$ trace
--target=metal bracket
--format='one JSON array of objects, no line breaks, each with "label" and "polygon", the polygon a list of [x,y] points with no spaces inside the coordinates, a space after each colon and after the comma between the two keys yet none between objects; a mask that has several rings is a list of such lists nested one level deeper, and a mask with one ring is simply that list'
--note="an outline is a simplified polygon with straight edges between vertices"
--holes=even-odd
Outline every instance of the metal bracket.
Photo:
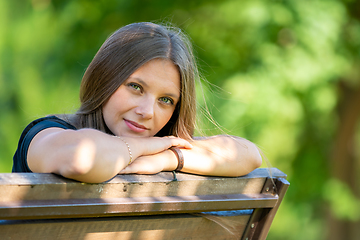
[{"label": "metal bracket", "polygon": [[242,240],[261,239],[266,239],[271,224],[278,208],[287,190],[289,183],[286,179],[282,178],[275,179],[267,178],[261,193],[264,194],[268,194],[277,197],[277,203],[271,208],[255,208],[253,213],[249,220],[249,221],[243,235]]}]

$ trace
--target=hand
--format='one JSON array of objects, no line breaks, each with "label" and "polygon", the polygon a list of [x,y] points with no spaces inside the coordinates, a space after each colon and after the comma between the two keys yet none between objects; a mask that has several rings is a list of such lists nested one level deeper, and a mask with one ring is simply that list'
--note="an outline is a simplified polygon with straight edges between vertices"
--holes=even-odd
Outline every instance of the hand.
[{"label": "hand", "polygon": [[158,173],[162,171],[170,171],[174,170],[177,166],[177,159],[175,155],[172,151],[168,150],[156,154],[143,156],[139,157],[133,162],[125,168],[118,173],[121,174],[154,174]]},{"label": "hand", "polygon": [[174,146],[187,149],[191,149],[192,145],[187,141],[183,139],[176,137],[172,136],[168,136],[166,137],[158,137],[142,138],[126,137],[122,137],[125,141],[129,143],[130,147],[130,148],[133,152],[137,151],[137,154],[135,154],[135,159],[137,159],[137,157],[151,155],[159,153],[164,151],[168,149],[173,146]]}]

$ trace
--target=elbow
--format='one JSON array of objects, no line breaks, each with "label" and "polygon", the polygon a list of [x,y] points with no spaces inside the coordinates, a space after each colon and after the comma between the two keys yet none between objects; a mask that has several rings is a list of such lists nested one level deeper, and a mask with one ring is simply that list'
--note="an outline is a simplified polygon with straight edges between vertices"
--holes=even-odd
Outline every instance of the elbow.
[{"label": "elbow", "polygon": [[70,163],[62,167],[60,174],[66,177],[72,178],[76,176],[83,176],[89,174],[91,171],[91,166],[88,165],[90,164],[81,164],[79,160],[75,160],[71,162]]},{"label": "elbow", "polygon": [[92,140],[88,139],[82,139],[77,145],[75,149],[74,159],[73,159],[70,170],[71,169],[75,174],[83,175],[87,174],[94,168],[96,155],[96,146],[94,142]]},{"label": "elbow", "polygon": [[85,176],[89,175],[92,171],[92,169],[89,158],[88,161],[83,161],[83,159],[73,159],[62,166],[60,168],[58,173],[63,176],[67,178],[76,179],[74,180],[84,181],[79,179],[81,179]]},{"label": "elbow", "polygon": [[81,182],[88,183],[99,183],[107,181],[113,177],[114,177],[114,175],[110,176],[102,172],[100,173],[96,172],[96,167],[92,167],[91,164],[79,164],[79,161],[74,161],[74,162],[65,166],[60,170],[59,174],[67,178],[73,179]]},{"label": "elbow", "polygon": [[249,154],[249,160],[248,158],[249,168],[250,172],[258,168],[262,165],[262,157],[260,151],[256,145],[254,143],[249,150],[251,151],[251,154]]},{"label": "elbow", "polygon": [[78,180],[78,179],[90,174],[95,167],[96,147],[92,141],[88,139],[84,139],[71,146],[68,146],[72,149],[68,152],[72,152],[69,157],[68,161],[65,162],[60,168],[60,172],[59,172],[62,176]]},{"label": "elbow", "polygon": [[253,163],[253,168],[255,169],[261,167],[262,163],[262,157],[258,149],[256,147],[256,151],[255,153],[252,161]]},{"label": "elbow", "polygon": [[250,146],[248,146],[248,154],[245,156],[239,158],[241,159],[238,163],[238,167],[236,172],[234,172],[232,176],[238,177],[246,175],[258,168],[262,165],[262,158],[261,154],[259,150],[254,143]]},{"label": "elbow", "polygon": [[60,174],[66,177],[79,181],[89,183],[99,183],[107,181],[117,175],[119,169],[109,166],[116,166],[112,162],[105,158],[99,159],[97,155],[97,151],[95,143],[89,139],[82,139],[76,146],[74,149],[75,153],[71,162],[64,168],[64,172]]}]

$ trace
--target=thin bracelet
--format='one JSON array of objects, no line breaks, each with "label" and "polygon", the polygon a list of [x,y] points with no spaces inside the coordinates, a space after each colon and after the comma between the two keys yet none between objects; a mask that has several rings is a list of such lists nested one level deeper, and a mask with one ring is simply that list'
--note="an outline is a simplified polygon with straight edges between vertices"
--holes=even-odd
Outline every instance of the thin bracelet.
[{"label": "thin bracelet", "polygon": [[130,158],[129,162],[128,162],[127,166],[131,164],[132,162],[132,155],[130,147],[128,143],[122,138],[118,136],[114,136],[122,140],[126,145],[127,146]]},{"label": "thin bracelet", "polygon": [[184,159],[183,155],[181,151],[178,147],[170,147],[169,149],[174,152],[174,153],[176,156],[178,161],[178,165],[176,169],[173,171],[181,171],[183,167],[184,163]]}]

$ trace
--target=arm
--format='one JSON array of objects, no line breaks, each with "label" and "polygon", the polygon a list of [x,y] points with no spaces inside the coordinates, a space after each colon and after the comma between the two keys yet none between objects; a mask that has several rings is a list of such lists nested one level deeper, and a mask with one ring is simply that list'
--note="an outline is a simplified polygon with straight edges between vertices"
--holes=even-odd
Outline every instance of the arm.
[{"label": "arm", "polygon": [[182,149],[185,161],[183,171],[185,172],[205,175],[228,176],[240,176],[245,175],[261,166],[262,159],[258,149],[255,144],[245,139],[232,136],[221,135],[199,140],[194,143],[194,150]]},{"label": "arm", "polygon": [[[48,172],[60,174],[65,177],[85,182],[102,182],[110,179],[120,172],[124,168],[126,167],[129,161],[129,153],[126,144],[120,139],[94,129],[66,130],[59,128],[48,128],[38,133],[33,139],[30,144],[28,152],[27,161],[30,169],[34,172]],[[172,146],[191,147],[188,142],[179,138],[131,138],[123,137],[131,148],[133,160],[140,156],[158,153]]]},{"label": "arm", "polygon": [[[192,149],[181,149],[184,156],[184,165],[182,172],[204,175],[225,176],[243,176],[261,166],[262,159],[258,149],[255,144],[245,139],[232,136],[220,135],[211,137],[194,140],[192,143],[193,147]],[[133,163],[119,173],[143,173],[147,174],[156,173],[160,171],[171,171],[175,169],[177,165],[177,158],[169,149],[158,154],[140,157]]]}]

